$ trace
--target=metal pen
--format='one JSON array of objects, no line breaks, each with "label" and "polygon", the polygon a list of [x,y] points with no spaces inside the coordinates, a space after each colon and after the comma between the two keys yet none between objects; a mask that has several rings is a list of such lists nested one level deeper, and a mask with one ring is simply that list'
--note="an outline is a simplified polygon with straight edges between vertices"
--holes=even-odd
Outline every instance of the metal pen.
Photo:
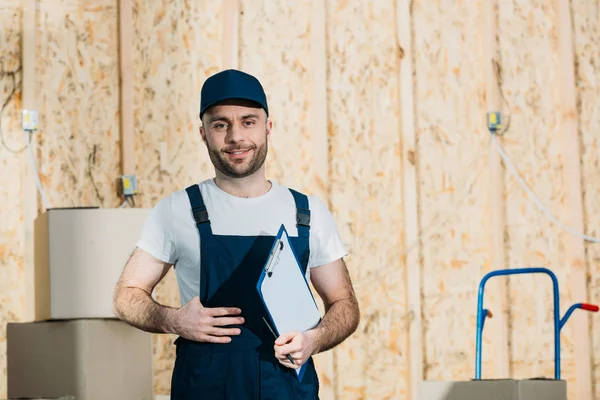
[{"label": "metal pen", "polygon": [[[263,316],[263,320],[267,326],[274,337],[276,339],[278,338],[271,326]],[[288,354],[286,355],[291,364],[294,365],[296,364],[290,354]]]}]

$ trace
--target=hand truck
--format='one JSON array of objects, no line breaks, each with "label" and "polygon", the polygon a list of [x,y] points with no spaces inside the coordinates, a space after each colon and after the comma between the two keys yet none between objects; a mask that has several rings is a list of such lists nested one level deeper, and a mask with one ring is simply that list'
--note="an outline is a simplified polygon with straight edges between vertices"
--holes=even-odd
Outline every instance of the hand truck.
[{"label": "hand truck", "polygon": [[490,272],[484,276],[479,286],[477,316],[476,347],[476,357],[475,380],[481,380],[481,351],[483,326],[487,317],[492,317],[492,313],[488,310],[483,308],[483,297],[485,284],[491,277],[516,274],[539,273],[544,273],[549,275],[552,279],[554,296],[554,341],[555,363],[555,379],[560,381],[560,332],[575,309],[581,309],[586,311],[595,312],[599,312],[599,307],[595,305],[583,303],[577,303],[571,306],[562,318],[559,317],[559,288],[558,281],[554,273],[546,268],[538,267],[534,268],[508,269],[498,270]]}]

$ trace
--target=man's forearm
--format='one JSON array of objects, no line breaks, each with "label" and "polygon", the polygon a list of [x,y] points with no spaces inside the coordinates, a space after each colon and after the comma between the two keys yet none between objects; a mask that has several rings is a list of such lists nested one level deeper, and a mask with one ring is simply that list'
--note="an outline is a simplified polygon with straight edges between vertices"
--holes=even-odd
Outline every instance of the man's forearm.
[{"label": "man's forearm", "polygon": [[360,317],[359,307],[355,297],[347,299],[340,300],[332,304],[328,309],[319,325],[313,331],[316,343],[316,353],[327,351],[341,343],[357,329]]},{"label": "man's forearm", "polygon": [[149,293],[141,289],[133,287],[118,287],[115,292],[114,311],[117,317],[135,327],[142,330],[153,333],[176,333],[176,313],[177,309],[162,305],[156,302]]}]

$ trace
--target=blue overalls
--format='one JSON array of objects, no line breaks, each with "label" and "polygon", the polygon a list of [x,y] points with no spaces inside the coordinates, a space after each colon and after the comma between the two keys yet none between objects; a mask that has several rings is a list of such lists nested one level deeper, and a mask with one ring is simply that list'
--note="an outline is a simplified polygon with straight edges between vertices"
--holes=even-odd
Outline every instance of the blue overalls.
[{"label": "blue overalls", "polygon": [[[267,315],[256,289],[258,279],[274,240],[274,236],[243,236],[213,235],[208,214],[197,184],[186,189],[200,236],[200,301],[206,307],[239,307],[246,322],[240,326],[241,334],[232,336],[228,344],[196,342],[180,337],[176,339],[176,357],[171,386],[171,400],[205,399],[210,400],[299,400],[318,399],[319,382],[312,357],[308,359],[305,371],[300,382],[295,371],[280,364],[274,355],[274,338],[262,318]],[[290,189],[296,203],[298,236],[289,238],[305,273],[309,257],[309,232],[310,214],[307,196]]]}]

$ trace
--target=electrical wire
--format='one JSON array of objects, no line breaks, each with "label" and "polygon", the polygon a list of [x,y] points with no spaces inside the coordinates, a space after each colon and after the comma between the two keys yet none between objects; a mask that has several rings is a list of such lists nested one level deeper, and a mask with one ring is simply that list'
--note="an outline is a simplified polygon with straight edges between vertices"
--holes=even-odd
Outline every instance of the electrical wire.
[{"label": "electrical wire", "polygon": [[511,116],[511,108],[504,94],[501,82],[501,65],[497,60],[493,60],[494,64],[494,70],[497,80],[499,93],[503,101],[507,111],[506,116],[506,123],[500,132],[491,132],[491,139],[499,153],[504,161],[506,166],[516,179],[517,181],[526,192],[529,198],[542,212],[548,219],[571,234],[589,242],[600,243],[600,238],[591,236],[578,231],[573,228],[568,226],[556,218],[540,200],[535,194],[527,185],[524,180],[519,174],[515,167],[498,142],[497,136],[503,136],[508,130],[510,126]]},{"label": "electrical wire", "polygon": [[97,185],[96,185],[92,171],[92,165],[95,164],[96,160],[97,145],[93,145],[93,151],[89,153],[88,160],[88,175],[93,186],[96,197],[100,204],[100,207],[103,207],[104,202],[104,198],[100,195]]},{"label": "electrical wire", "polygon": [[17,70],[8,72],[2,72],[2,75],[10,75],[12,79],[12,87],[11,91],[6,99],[3,103],[0,109],[0,141],[5,149],[14,154],[19,154],[28,149],[29,158],[35,177],[36,185],[42,199],[44,206],[47,210],[51,208],[50,203],[43,189],[39,176],[31,143],[32,132],[28,131],[26,133],[27,137],[25,146],[17,150],[13,149],[7,144],[5,140],[1,122],[3,113],[8,105],[12,100],[16,93],[17,88],[16,79],[16,75],[22,68],[18,68]]},{"label": "electrical wire", "polygon": [[581,238],[584,240],[596,243],[600,243],[600,238],[594,237],[580,232],[571,227],[570,227],[563,223],[554,216],[527,185],[523,179],[519,174],[511,161],[498,142],[495,134],[492,134],[492,140],[510,172],[511,172],[528,195],[530,200],[541,210],[548,219],[573,235]]},{"label": "electrical wire", "polygon": [[11,91],[6,99],[3,103],[0,109],[0,141],[5,149],[11,153],[15,154],[19,154],[26,150],[28,145],[16,150],[10,147],[6,142],[4,136],[4,132],[2,128],[2,116],[6,108],[16,94],[17,87],[16,80],[16,75],[20,70],[20,68],[14,71],[5,72],[1,75],[10,75],[12,78],[12,87]]},{"label": "electrical wire", "polygon": [[133,196],[131,195],[125,195],[125,199],[123,203],[121,204],[120,208],[126,208],[124,207],[128,205],[131,207],[135,207],[135,201]]},{"label": "electrical wire", "polygon": [[26,149],[27,147],[28,151],[30,157],[29,157],[32,168],[35,174],[36,184],[46,210],[49,210],[51,207],[50,203],[43,189],[39,176],[31,143],[31,132],[29,132]]}]

